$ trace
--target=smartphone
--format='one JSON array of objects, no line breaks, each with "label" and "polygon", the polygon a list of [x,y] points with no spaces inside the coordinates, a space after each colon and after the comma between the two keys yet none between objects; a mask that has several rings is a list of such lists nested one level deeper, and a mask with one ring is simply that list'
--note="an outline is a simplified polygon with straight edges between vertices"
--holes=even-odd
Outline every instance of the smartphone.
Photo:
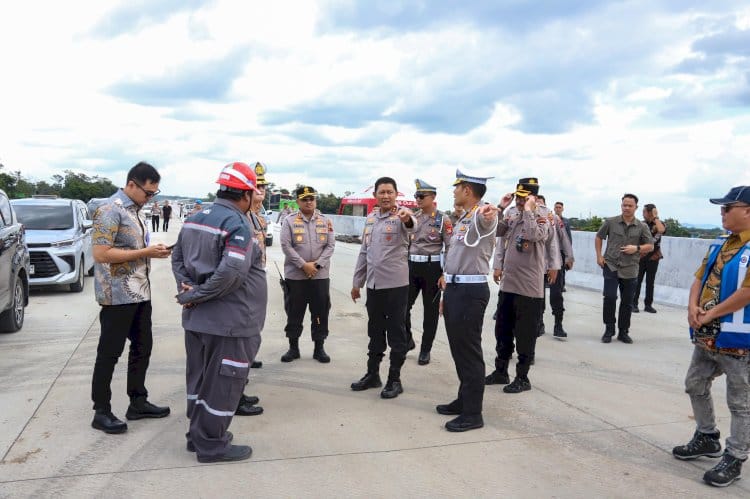
[{"label": "smartphone", "polygon": [[173,244],[168,246],[167,247],[168,250],[172,250],[176,245],[176,243]]}]

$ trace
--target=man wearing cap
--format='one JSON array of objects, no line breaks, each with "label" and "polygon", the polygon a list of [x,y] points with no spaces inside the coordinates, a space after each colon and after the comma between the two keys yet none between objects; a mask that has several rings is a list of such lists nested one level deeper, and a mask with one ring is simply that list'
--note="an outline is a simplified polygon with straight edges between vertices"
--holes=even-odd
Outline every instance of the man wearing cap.
[{"label": "man wearing cap", "polygon": [[482,203],[488,178],[466,175],[457,169],[454,184],[454,202],[463,208],[464,213],[455,224],[444,266],[444,274],[438,283],[443,292],[443,302],[442,307],[447,335],[459,382],[457,398],[450,403],[437,405],[436,410],[439,414],[458,416],[445,424],[447,431],[462,432],[483,427],[482,408],[484,389],[484,364],[481,341],[484,314],[490,295],[487,279],[489,271],[489,261],[493,252],[498,221],[498,209],[493,205]]},{"label": "man wearing cap", "polygon": [[[519,179],[515,193],[506,194],[501,202],[501,207],[515,196],[516,205],[505,212],[498,228],[499,241],[495,252],[493,279],[500,285],[495,324],[496,348],[495,370],[485,378],[486,384],[505,384],[504,393],[518,393],[532,389],[528,374],[535,355],[536,338],[544,308],[544,290],[545,276],[554,283],[561,264],[559,250],[554,235],[551,213],[547,208],[537,202],[536,196],[540,185],[535,177]],[[509,384],[508,366],[514,350],[514,340],[518,355],[515,379]]]},{"label": "man wearing cap", "polygon": [[418,224],[410,209],[398,207],[396,203],[398,192],[395,180],[389,177],[381,177],[375,183],[374,192],[378,205],[366,219],[361,247],[355,267],[351,297],[355,301],[361,297],[360,288],[367,283],[368,335],[370,339],[368,349],[367,373],[358,381],[351,384],[351,390],[358,391],[383,386],[379,374],[379,366],[388,345],[390,346],[390,365],[387,383],[381,392],[381,398],[394,398],[403,392],[400,373],[407,351],[406,317],[409,288],[408,259],[408,247],[410,235]]},{"label": "man wearing cap", "polygon": [[182,323],[185,330],[187,395],[187,414],[190,419],[187,446],[188,451],[195,451],[199,462],[235,461],[249,458],[253,450],[248,446],[231,444],[232,434],[227,431],[240,400],[250,367],[260,345],[260,334],[265,321],[267,300],[267,284],[260,251],[245,213],[249,210],[257,191],[255,174],[247,164],[236,162],[224,166],[217,181],[220,186],[212,209],[200,212],[188,218],[179,234],[173,252],[172,267],[178,290],[177,301],[183,306]]},{"label": "man wearing cap", "polygon": [[[653,238],[647,226],[635,217],[638,200],[636,195],[628,193],[621,198],[621,215],[605,219],[595,238],[595,247],[597,263],[603,270],[604,283],[603,292],[603,321],[605,325],[605,331],[602,337],[602,343],[610,343],[615,333],[615,312],[619,287],[620,301],[619,311],[617,319],[618,340],[627,344],[634,343],[629,334],[632,309],[632,302],[635,290],[641,252],[649,252],[653,250]],[[602,255],[602,242],[607,238],[607,245],[604,255]]]},{"label": "man wearing cap", "polygon": [[288,298],[287,323],[285,329],[289,344],[289,349],[281,358],[281,362],[290,362],[300,357],[299,341],[303,328],[303,321],[306,309],[309,305],[311,321],[311,335],[315,345],[313,358],[322,363],[330,363],[330,358],[324,350],[324,343],[328,335],[328,321],[330,306],[330,262],[335,246],[335,236],[331,220],[322,215],[316,208],[317,191],[311,186],[302,186],[295,191],[300,211],[288,215],[283,221],[281,231],[281,247],[285,257],[284,272],[289,294]]},{"label": "man wearing cap", "polygon": [[694,436],[689,443],[672,449],[676,458],[686,460],[703,456],[712,457],[722,456],[719,430],[716,423],[711,395],[711,386],[714,379],[723,373],[726,375],[726,396],[731,415],[730,432],[722,459],[716,466],[704,474],[704,481],[715,486],[727,486],[740,478],[742,463],[746,461],[750,450],[750,386],[748,357],[750,353],[750,274],[748,270],[750,259],[750,186],[733,187],[724,198],[709,199],[711,203],[721,205],[722,227],[730,233],[721,237],[711,245],[698,270],[690,290],[688,308],[688,319],[692,340],[695,346],[685,382],[686,390],[690,397],[696,424]]},{"label": "man wearing cap", "polygon": [[415,197],[419,209],[415,214],[418,224],[411,236],[409,251],[409,302],[406,320],[407,332],[410,346],[414,344],[411,328],[411,309],[421,291],[424,311],[423,322],[423,332],[418,361],[419,366],[430,363],[430,353],[438,325],[440,291],[438,287],[438,279],[442,276],[441,253],[444,247],[447,253],[447,243],[452,233],[452,224],[449,218],[437,209],[435,202],[436,188],[419,179],[415,179],[416,189]]}]

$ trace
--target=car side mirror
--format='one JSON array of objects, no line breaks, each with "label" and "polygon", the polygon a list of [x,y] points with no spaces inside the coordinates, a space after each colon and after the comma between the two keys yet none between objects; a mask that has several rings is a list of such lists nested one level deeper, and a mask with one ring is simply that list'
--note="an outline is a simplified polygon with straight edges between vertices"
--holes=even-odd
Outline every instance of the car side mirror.
[{"label": "car side mirror", "polygon": [[82,227],[85,232],[93,227],[93,221],[91,220],[83,220],[81,224],[81,228]]}]

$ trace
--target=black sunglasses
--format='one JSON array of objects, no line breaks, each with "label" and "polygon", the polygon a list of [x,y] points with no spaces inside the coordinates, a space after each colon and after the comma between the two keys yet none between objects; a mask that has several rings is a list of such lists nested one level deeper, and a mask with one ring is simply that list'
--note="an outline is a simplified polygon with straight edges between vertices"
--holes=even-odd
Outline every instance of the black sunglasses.
[{"label": "black sunglasses", "polygon": [[153,197],[157,195],[162,191],[158,190],[154,191],[147,190],[137,182],[136,183],[133,179],[133,183],[140,189],[141,189],[144,194],[149,198]]}]

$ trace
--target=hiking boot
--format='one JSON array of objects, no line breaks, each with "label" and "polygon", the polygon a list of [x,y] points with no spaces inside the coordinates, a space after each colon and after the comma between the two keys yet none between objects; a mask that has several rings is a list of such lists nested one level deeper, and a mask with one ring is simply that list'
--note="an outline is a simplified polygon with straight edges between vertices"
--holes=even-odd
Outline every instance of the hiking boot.
[{"label": "hiking boot", "polygon": [[497,369],[485,378],[485,385],[489,385],[498,384],[507,385],[510,381],[508,373],[507,368],[504,370],[499,370]]},{"label": "hiking boot", "polygon": [[684,445],[674,447],[672,452],[674,457],[683,460],[689,460],[701,457],[721,457],[722,453],[720,439],[720,432],[709,434],[703,433],[696,431],[691,441]]},{"label": "hiking boot", "polygon": [[703,479],[708,484],[719,487],[724,487],[728,486],[737,480],[741,478],[741,469],[743,461],[730,455],[725,452],[721,460],[716,466],[705,473]]},{"label": "hiking boot", "polygon": [[516,377],[513,382],[504,387],[503,390],[506,393],[518,393],[531,390],[530,381],[526,378]]},{"label": "hiking boot", "polygon": [[351,389],[354,391],[362,391],[371,388],[376,388],[382,386],[382,382],[380,377],[378,373],[368,372],[358,381],[351,384]]},{"label": "hiking boot", "polygon": [[568,335],[567,334],[564,330],[562,325],[561,323],[557,323],[554,327],[553,337],[562,341],[564,342]]},{"label": "hiking boot", "polygon": [[656,309],[654,309],[651,305],[647,305],[644,307],[644,311],[650,313],[657,313]]}]

